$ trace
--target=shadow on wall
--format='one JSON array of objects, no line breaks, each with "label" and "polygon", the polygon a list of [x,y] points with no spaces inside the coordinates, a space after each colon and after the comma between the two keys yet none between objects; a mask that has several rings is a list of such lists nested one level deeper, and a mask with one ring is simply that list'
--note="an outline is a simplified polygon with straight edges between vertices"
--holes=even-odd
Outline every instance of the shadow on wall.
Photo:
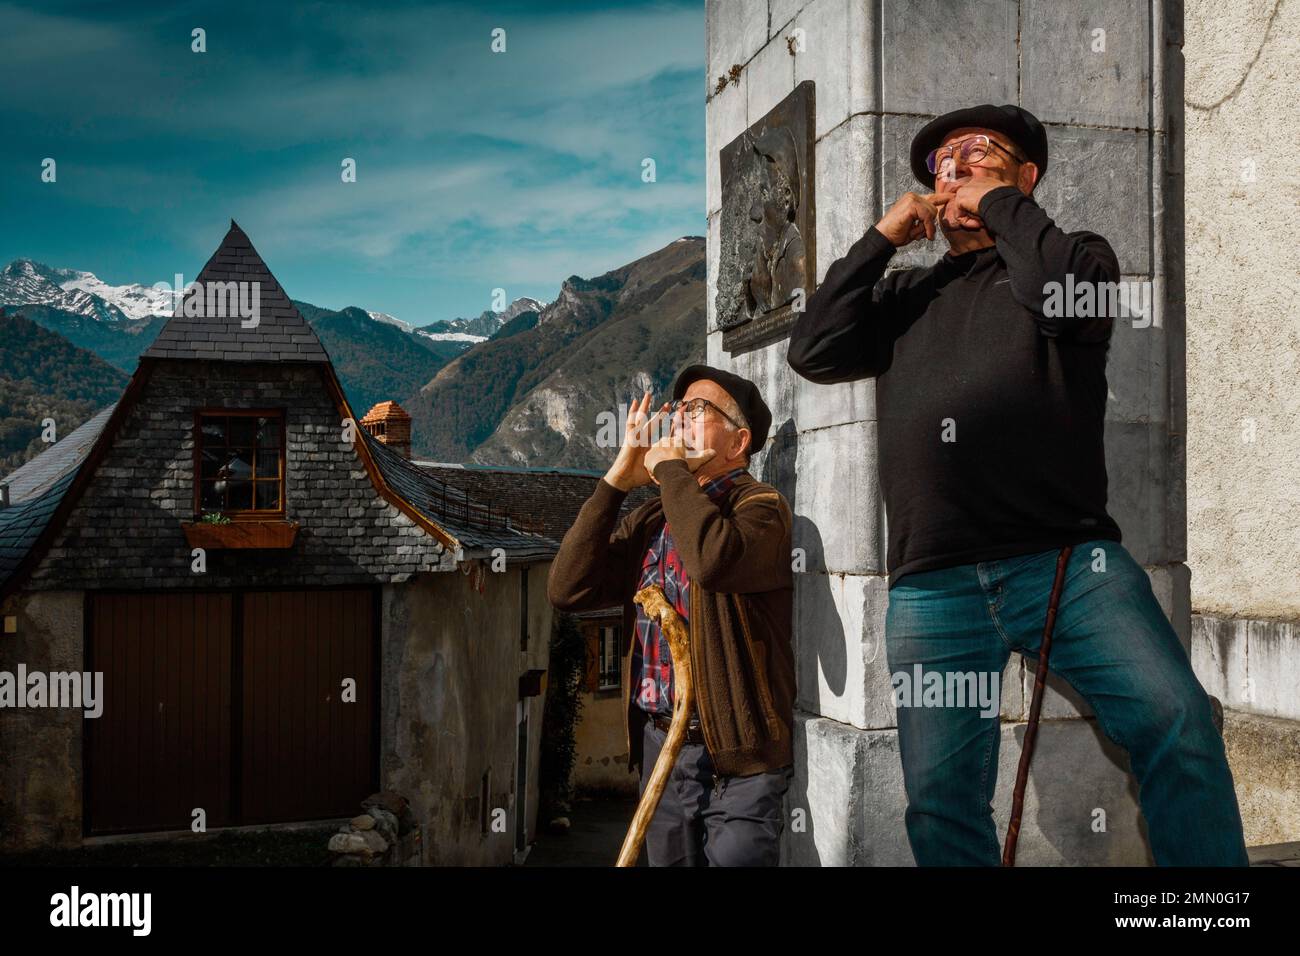
[{"label": "shadow on wall", "polygon": [[[805,569],[823,569],[825,562],[820,532],[812,521],[799,515],[796,465],[799,435],[793,419],[788,419],[771,433],[756,477],[779,490],[787,499],[793,516],[792,541],[797,541],[803,550],[801,567]],[[796,709],[804,702],[819,714],[816,697],[820,688],[815,673],[808,679],[801,672],[800,632],[799,623],[801,607],[815,608],[815,620],[838,620],[827,574],[796,574],[795,620],[792,631],[792,649],[796,670]],[[806,745],[794,747],[795,772],[785,799],[785,819],[788,823],[783,833],[782,864],[791,858],[792,826],[801,826],[798,838],[807,846],[800,856],[801,864],[822,865],[817,853],[807,789],[810,772],[806,765],[808,749]],[[841,631],[840,640],[824,639],[818,641],[819,650],[827,655],[827,660],[818,659],[815,664],[825,674],[831,692],[842,694],[847,682],[847,638]],[[798,819],[794,815],[794,809],[802,811]]]}]

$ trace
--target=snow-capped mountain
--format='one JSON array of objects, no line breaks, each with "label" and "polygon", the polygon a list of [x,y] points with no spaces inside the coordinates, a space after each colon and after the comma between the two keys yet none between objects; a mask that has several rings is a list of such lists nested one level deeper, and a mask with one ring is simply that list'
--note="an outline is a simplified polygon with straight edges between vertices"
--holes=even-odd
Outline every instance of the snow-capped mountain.
[{"label": "snow-capped mountain", "polygon": [[0,304],[21,306],[28,305],[45,306],[107,322],[115,323],[125,321],[127,316],[118,307],[94,294],[80,289],[64,289],[59,282],[58,271],[23,258],[9,264],[0,274]]},{"label": "snow-capped mountain", "polygon": [[406,332],[418,335],[431,340],[473,343],[485,341],[507,323],[525,311],[540,312],[547,304],[531,297],[519,297],[500,313],[488,309],[474,319],[459,318],[440,321],[419,327],[384,312],[365,310],[370,319],[397,327]]},{"label": "snow-capped mountain", "polygon": [[435,340],[473,342],[484,342],[507,323],[525,311],[541,312],[547,304],[530,297],[520,297],[500,312],[486,310],[474,319],[460,318],[440,321],[415,329],[416,334]]},{"label": "snow-capped mountain", "polygon": [[414,328],[411,324],[386,313],[374,311],[366,310],[366,314],[373,320],[379,322],[393,325],[408,333],[414,332]]},{"label": "snow-capped mountain", "polygon": [[16,259],[0,272],[0,304],[16,306],[29,305],[46,306],[108,322],[145,319],[172,315],[172,298],[168,291],[137,284],[117,286],[108,284],[90,272],[49,267],[29,259]]},{"label": "snow-capped mountain", "polygon": [[472,334],[465,332],[427,332],[423,330],[417,330],[415,334],[436,341],[454,341],[470,343],[475,343],[486,341],[489,336]]},{"label": "snow-capped mountain", "polygon": [[165,288],[157,288],[136,283],[114,286],[105,283],[92,273],[66,269],[55,270],[63,280],[60,284],[63,289],[70,291],[77,290],[97,296],[114,305],[130,318],[137,319],[173,315],[174,299],[169,286]]},{"label": "snow-capped mountain", "polygon": [[[174,303],[169,287],[157,288],[136,283],[115,286],[103,281],[91,272],[62,268],[53,268],[26,258],[19,258],[0,271],[0,306],[40,305],[110,323],[172,316]],[[364,310],[370,319],[433,340],[473,343],[485,341],[505,324],[525,311],[541,311],[546,304],[530,297],[520,297],[501,312],[486,311],[476,318],[444,320],[420,327],[384,312]]]}]

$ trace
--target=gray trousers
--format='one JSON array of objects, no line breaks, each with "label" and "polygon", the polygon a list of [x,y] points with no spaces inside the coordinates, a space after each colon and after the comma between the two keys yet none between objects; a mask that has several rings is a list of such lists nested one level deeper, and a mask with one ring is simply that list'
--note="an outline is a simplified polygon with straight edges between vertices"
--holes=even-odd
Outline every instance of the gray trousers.
[{"label": "gray trousers", "polygon": [[[682,748],[646,834],[646,848],[649,866],[778,866],[779,846],[783,825],[783,799],[793,775],[793,766],[754,775],[714,777],[715,770],[704,745],[685,743]],[[642,795],[667,735],[647,720],[643,731],[644,751],[639,791]]]}]

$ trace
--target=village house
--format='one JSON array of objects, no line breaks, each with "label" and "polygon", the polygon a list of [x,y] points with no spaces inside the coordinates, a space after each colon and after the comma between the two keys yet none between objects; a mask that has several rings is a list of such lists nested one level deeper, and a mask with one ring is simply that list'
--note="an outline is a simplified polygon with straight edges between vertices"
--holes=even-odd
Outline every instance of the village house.
[{"label": "village house", "polygon": [[[634,635],[624,634],[622,605],[581,612],[555,612],[557,616],[568,613],[585,642],[585,666],[580,688],[581,711],[574,729],[575,760],[572,783],[575,793],[595,796],[615,794],[636,797],[639,791],[639,777],[628,769],[626,717],[622,704],[622,668]],[[539,533],[559,541],[563,536],[605,472],[594,470],[538,467],[449,464],[419,461],[415,463],[447,484],[467,490],[475,499],[515,511],[527,511]],[[621,509],[622,516],[658,494],[656,486],[645,485],[628,492]]]},{"label": "village house", "polygon": [[358,422],[322,344],[235,223],[198,277],[199,292],[209,283],[256,284],[257,319],[177,313],[146,350],[121,398],[5,479],[0,502],[0,673],[102,672],[103,712],[95,719],[67,706],[0,708],[0,851],[79,844],[120,834],[224,827],[352,817],[369,793],[388,789],[410,800],[427,864],[488,865],[517,861],[536,833],[539,742],[552,611],[546,599],[546,574],[558,543],[529,523],[526,510],[492,507],[409,460],[409,418],[387,402]]}]

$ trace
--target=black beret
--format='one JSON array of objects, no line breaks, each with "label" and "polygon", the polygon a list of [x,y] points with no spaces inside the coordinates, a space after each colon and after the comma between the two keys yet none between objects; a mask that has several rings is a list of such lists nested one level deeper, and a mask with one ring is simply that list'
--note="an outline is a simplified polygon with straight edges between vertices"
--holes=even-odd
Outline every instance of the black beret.
[{"label": "black beret", "polygon": [[751,431],[751,439],[748,451],[751,455],[757,453],[766,442],[772,420],[771,411],[762,398],[756,385],[750,381],[728,371],[703,364],[696,364],[683,369],[676,378],[672,390],[672,398],[676,400],[682,397],[690,383],[698,379],[707,379],[717,384],[735,401],[745,418]]},{"label": "black beret", "polygon": [[1008,104],[1000,106],[986,104],[946,113],[927,123],[912,140],[910,152],[910,165],[916,179],[933,191],[936,176],[927,169],[926,158],[931,151],[939,146],[951,131],[965,127],[982,127],[1002,133],[1038,167],[1040,180],[1046,173],[1048,162],[1048,148],[1046,131],[1042,123],[1030,112],[1020,107]]}]

